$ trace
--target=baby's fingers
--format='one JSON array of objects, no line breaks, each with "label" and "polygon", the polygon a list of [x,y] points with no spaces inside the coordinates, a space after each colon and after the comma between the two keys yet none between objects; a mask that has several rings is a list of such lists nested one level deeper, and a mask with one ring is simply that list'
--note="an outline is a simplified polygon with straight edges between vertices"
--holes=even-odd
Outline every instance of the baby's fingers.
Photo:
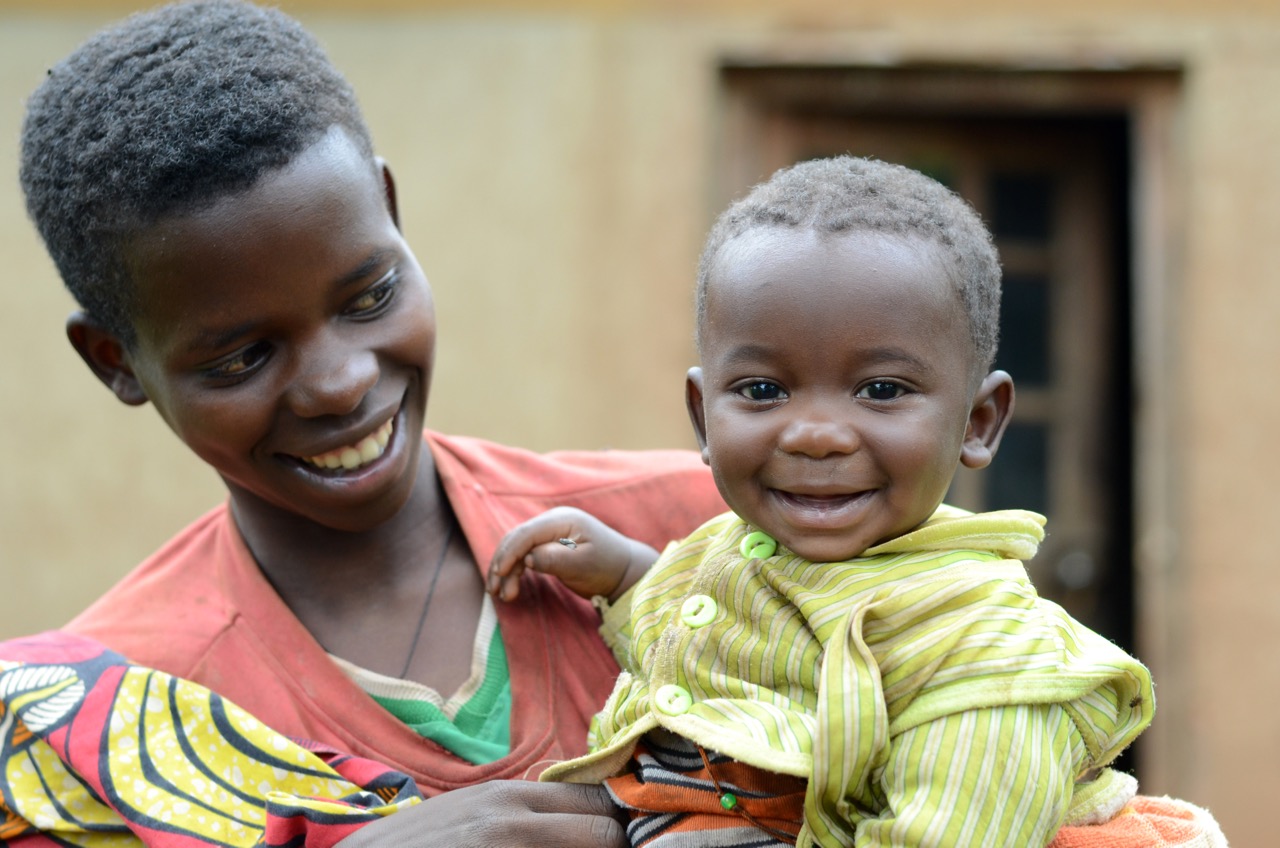
[{"label": "baby's fingers", "polygon": [[559,537],[555,540],[537,545],[524,557],[524,566],[531,570],[552,575],[564,579],[572,580],[575,575],[591,567],[591,561],[588,555],[591,549],[589,543],[585,542],[580,546],[579,542],[571,537]]},{"label": "baby's fingers", "polygon": [[520,576],[528,566],[525,557],[514,562],[501,573],[495,570],[490,572],[486,587],[490,594],[504,601],[512,601],[518,596]]},{"label": "baby's fingers", "polygon": [[571,539],[565,538],[555,542],[542,544],[534,547],[529,553],[506,569],[505,573],[491,572],[489,580],[489,591],[503,601],[512,601],[518,596],[520,575],[526,570],[537,571],[559,576],[571,571],[562,552],[568,550],[568,546],[576,547],[576,543]]},{"label": "baby's fingers", "polygon": [[532,556],[541,548],[552,546],[565,550],[575,549],[580,538],[575,519],[580,520],[580,511],[564,508],[557,508],[544,513],[513,528],[500,542],[490,563],[487,585],[488,591],[504,600],[513,600],[518,594],[519,576],[526,567],[544,571],[547,564],[555,565],[554,558]]}]

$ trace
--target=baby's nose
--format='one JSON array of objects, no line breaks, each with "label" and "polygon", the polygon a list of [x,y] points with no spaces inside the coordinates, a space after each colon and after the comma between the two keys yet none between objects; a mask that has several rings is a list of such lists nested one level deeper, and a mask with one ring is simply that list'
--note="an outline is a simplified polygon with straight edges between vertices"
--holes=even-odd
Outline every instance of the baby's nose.
[{"label": "baby's nose", "polygon": [[857,450],[860,441],[855,428],[845,421],[829,416],[804,416],[793,421],[784,429],[779,446],[785,452],[817,458],[852,453]]}]

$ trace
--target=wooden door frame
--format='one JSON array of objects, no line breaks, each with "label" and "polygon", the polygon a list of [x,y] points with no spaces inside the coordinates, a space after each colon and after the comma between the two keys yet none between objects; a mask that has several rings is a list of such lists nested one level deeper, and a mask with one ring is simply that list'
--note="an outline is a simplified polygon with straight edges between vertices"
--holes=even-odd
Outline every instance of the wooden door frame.
[{"label": "wooden door frame", "polygon": [[720,66],[720,106],[709,216],[726,206],[736,188],[768,176],[756,172],[735,138],[762,138],[766,115],[781,109],[859,112],[1011,117],[1121,115],[1129,122],[1130,166],[1129,207],[1133,414],[1133,538],[1134,626],[1139,656],[1151,667],[1160,687],[1160,718],[1143,738],[1141,767],[1144,792],[1171,792],[1191,766],[1179,741],[1192,729],[1188,694],[1195,682],[1178,660],[1189,650],[1180,621],[1188,620],[1187,569],[1180,542],[1182,474],[1175,447],[1180,443],[1179,310],[1184,288],[1184,172],[1181,146],[1182,72],[1176,65],[1109,70],[1056,66],[1049,70],[984,65],[917,63],[894,66],[830,63],[802,64],[758,55],[726,59]]}]

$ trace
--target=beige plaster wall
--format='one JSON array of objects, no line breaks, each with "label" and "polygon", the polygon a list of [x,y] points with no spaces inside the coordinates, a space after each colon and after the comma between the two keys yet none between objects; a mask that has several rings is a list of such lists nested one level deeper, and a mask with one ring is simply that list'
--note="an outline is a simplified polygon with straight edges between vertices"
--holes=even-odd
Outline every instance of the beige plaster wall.
[{"label": "beige plaster wall", "polygon": [[[1271,844],[1265,813],[1280,778],[1280,661],[1280,580],[1270,536],[1280,469],[1280,393],[1274,391],[1280,345],[1280,99],[1280,4],[1172,2],[1015,3],[902,0],[895,2],[549,2],[440,4],[380,0],[377,12],[358,15],[336,0],[291,6],[324,40],[363,98],[377,143],[399,179],[404,227],[435,287],[441,324],[439,363],[428,423],[538,448],[689,445],[679,386],[691,357],[688,288],[700,240],[710,219],[716,114],[715,66],[724,55],[892,62],[913,59],[1074,67],[1173,62],[1186,69],[1173,140],[1170,265],[1154,293],[1158,360],[1142,364],[1155,383],[1140,387],[1139,408],[1167,423],[1170,442],[1154,451],[1162,519],[1134,543],[1155,556],[1145,588],[1163,599],[1145,623],[1162,700],[1147,752],[1146,790],[1179,794],[1212,807],[1237,846]],[[123,6],[84,2],[67,10],[0,7],[0,249],[6,273],[0,307],[4,407],[0,429],[10,453],[0,485],[0,638],[59,624],[185,522],[221,497],[220,486],[146,410],[125,409],[88,375],[62,338],[61,323],[71,307],[23,214],[13,173],[21,99],[48,65]]]},{"label": "beige plaster wall", "polygon": [[[441,334],[428,425],[539,448],[693,446],[682,403],[683,374],[692,361],[689,286],[703,223],[699,149],[704,95],[663,102],[669,89],[692,95],[687,61],[659,61],[642,33],[601,31],[571,18],[378,20],[321,16],[313,23],[360,92],[375,138],[397,177],[403,227],[435,289]],[[0,507],[0,558],[7,588],[0,596],[0,637],[60,624],[191,518],[223,497],[219,480],[192,458],[149,410],[122,407],[83,367],[63,337],[63,323],[72,306],[24,213],[15,173],[22,100],[48,66],[110,17],[92,14],[57,19],[28,15],[0,18],[0,181],[0,233],[9,271],[0,323],[0,345],[13,362],[5,382],[4,440],[15,447]]]},{"label": "beige plaster wall", "polygon": [[0,481],[0,635],[9,636],[60,624],[196,513],[218,502],[220,484],[181,448],[154,414],[130,414],[85,369],[63,337],[62,324],[73,306],[26,217],[17,182],[17,142],[23,100],[52,60],[70,49],[106,18],[100,15],[61,20],[7,15],[0,19],[0,254],[4,259],[3,293],[0,297],[0,351],[9,364],[4,370],[0,431],[12,452]]}]

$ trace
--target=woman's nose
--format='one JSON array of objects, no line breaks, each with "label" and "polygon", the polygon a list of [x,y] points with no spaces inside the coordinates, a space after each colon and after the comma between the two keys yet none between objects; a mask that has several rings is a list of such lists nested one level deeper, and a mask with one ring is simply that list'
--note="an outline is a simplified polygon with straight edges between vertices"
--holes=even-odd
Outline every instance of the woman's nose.
[{"label": "woman's nose", "polygon": [[302,417],[317,417],[327,415],[346,415],[355,411],[379,379],[379,368],[376,353],[367,349],[354,349],[338,344],[336,340],[330,339],[310,346],[300,351],[301,367],[289,391],[289,402],[293,412]]}]

